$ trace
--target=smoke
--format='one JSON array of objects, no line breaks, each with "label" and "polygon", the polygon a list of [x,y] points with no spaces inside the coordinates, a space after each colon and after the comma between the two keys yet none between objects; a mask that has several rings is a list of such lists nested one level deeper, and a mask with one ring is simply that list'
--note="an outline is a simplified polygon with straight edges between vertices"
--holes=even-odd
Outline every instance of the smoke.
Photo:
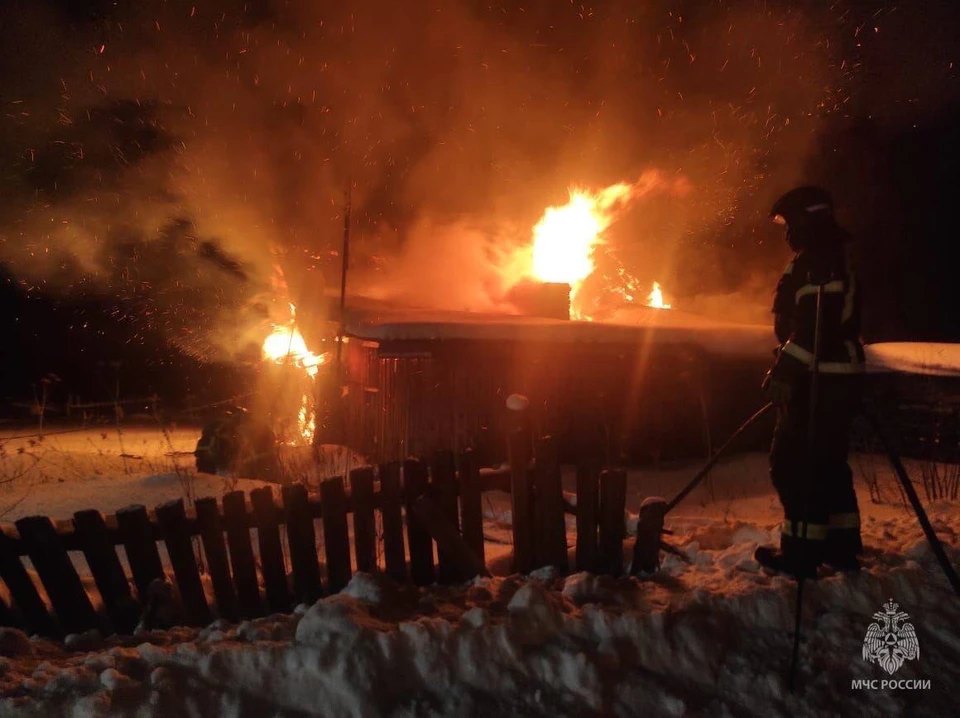
[{"label": "smoke", "polygon": [[545,206],[564,203],[568,185],[602,187],[652,169],[690,182],[689,195],[640,203],[607,236],[632,274],[660,278],[677,296],[729,292],[766,267],[779,268],[781,247],[764,243],[750,230],[774,192],[800,178],[825,116],[841,105],[845,78],[830,38],[850,20],[770,2],[602,2],[594,6],[549,2],[484,4],[445,0],[429,3],[218,0],[201,4],[169,2],[67,3],[19,1],[2,9],[5,44],[0,51],[0,197],[0,258],[25,284],[60,293],[98,293],[123,300],[136,319],[197,356],[234,356],[263,336],[263,324],[288,319],[287,300],[308,323],[322,320],[328,286],[337,284],[344,189],[353,186],[354,241],[350,291],[450,307],[497,308],[489,288],[500,282],[497,258],[528,237]]}]

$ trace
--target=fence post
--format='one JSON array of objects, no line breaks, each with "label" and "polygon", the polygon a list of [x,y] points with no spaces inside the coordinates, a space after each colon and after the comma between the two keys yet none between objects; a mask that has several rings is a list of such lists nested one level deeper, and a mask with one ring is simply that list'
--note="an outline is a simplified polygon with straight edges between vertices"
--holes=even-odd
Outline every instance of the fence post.
[{"label": "fence post", "polygon": [[601,565],[604,572],[618,577],[623,572],[623,541],[625,536],[624,515],[626,492],[626,472],[620,469],[602,471],[600,478],[600,505],[599,544]]},{"label": "fence post", "polygon": [[220,513],[216,500],[213,496],[196,499],[195,505],[198,527],[205,553],[207,569],[210,575],[218,610],[220,616],[231,621],[237,621],[240,615],[236,591],[231,578],[226,547]]},{"label": "fence post", "polygon": [[342,477],[333,477],[320,483],[321,504],[329,593],[337,593],[346,587],[351,577],[351,562],[346,499]]},{"label": "fence post", "polygon": [[254,524],[257,529],[261,568],[264,580],[266,596],[269,611],[276,613],[284,613],[290,610],[290,597],[287,584],[285,563],[280,536],[277,511],[271,487],[266,486],[251,490],[250,495],[254,519]]},{"label": "fence post", "polygon": [[577,467],[576,489],[577,499],[576,522],[577,539],[575,560],[577,571],[595,572],[598,568],[598,518],[599,466],[593,462],[587,462]]},{"label": "fence post", "polygon": [[194,553],[190,532],[187,524],[184,503],[182,497],[168,502],[156,507],[156,516],[161,529],[187,619],[192,625],[205,625],[211,622],[212,617],[207,604]]},{"label": "fence post", "polygon": [[[431,467],[432,475],[432,486],[435,496],[435,502],[447,521],[449,527],[455,532],[459,532],[459,519],[455,462],[453,453],[449,451],[440,451],[435,454]],[[441,583],[452,583],[460,579],[457,556],[451,554],[447,548],[441,548],[438,541],[437,550],[439,567],[438,578]]]},{"label": "fence post", "polygon": [[538,542],[537,561],[542,565],[552,565],[565,574],[568,570],[568,564],[564,502],[561,471],[556,440],[550,435],[537,440],[535,470],[536,479],[535,483],[537,494],[535,503],[536,531]]},{"label": "fence post", "polygon": [[512,515],[512,527],[514,550],[514,570],[519,573],[529,573],[534,567],[534,548],[531,517],[532,501],[529,466],[530,460],[530,436],[525,430],[521,429],[509,433],[509,455]]}]

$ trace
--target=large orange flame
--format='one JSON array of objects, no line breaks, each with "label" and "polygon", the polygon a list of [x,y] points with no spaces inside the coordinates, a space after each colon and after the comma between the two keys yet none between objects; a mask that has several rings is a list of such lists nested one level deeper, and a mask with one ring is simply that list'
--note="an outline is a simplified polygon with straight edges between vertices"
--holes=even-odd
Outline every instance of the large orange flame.
[{"label": "large orange flame", "polygon": [[659,309],[670,309],[672,305],[665,303],[663,293],[660,284],[656,280],[653,284],[653,288],[647,299],[647,306]]},{"label": "large orange flame", "polygon": [[549,207],[533,230],[533,276],[543,282],[569,283],[575,295],[584,280],[595,270],[593,255],[596,249],[603,243],[602,233],[617,217],[616,209],[630,198],[632,186],[620,183],[594,193],[579,189],[570,191],[570,201],[562,207]]},{"label": "large orange flame", "polygon": [[[620,217],[630,202],[660,185],[659,175],[648,173],[632,184],[620,182],[596,191],[577,188],[569,190],[569,203],[558,207],[549,207],[534,228],[528,277],[543,282],[568,283],[571,287],[571,319],[590,319],[579,296],[584,283],[597,270],[595,256],[596,250],[605,244],[604,231]],[[605,288],[609,293],[618,295],[622,301],[633,303],[640,283],[620,265],[616,269],[618,286],[610,285]],[[671,305],[664,302],[663,294],[659,283],[655,282],[646,302],[647,306],[668,310]]]}]

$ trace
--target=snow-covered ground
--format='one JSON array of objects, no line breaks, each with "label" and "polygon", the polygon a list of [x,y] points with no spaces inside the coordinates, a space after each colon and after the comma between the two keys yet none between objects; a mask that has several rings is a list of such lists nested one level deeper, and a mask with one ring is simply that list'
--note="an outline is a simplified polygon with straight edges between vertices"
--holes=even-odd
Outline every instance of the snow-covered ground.
[{"label": "snow-covered ground", "polygon": [[[0,628],[0,716],[286,716],[691,715],[696,716],[957,715],[960,704],[953,687],[960,682],[960,603],[941,573],[912,514],[902,505],[892,476],[878,457],[856,456],[857,473],[877,478],[885,504],[872,503],[865,485],[859,485],[867,551],[862,572],[854,576],[828,575],[806,586],[799,690],[791,696],[784,685],[793,627],[795,583],[762,572],[752,558],[756,544],[776,541],[780,507],[768,484],[765,456],[748,453],[721,463],[708,482],[667,518],[673,541],[691,559],[689,564],[669,555],[660,576],[644,581],[577,574],[562,578],[547,568],[527,577],[509,575],[509,498],[485,494],[487,557],[495,576],[458,586],[421,588],[393,585],[379,577],[357,574],[346,591],[295,612],[234,625],[219,622],[203,630],[143,631],[132,637],[76,636],[61,645]],[[94,506],[108,512],[132,503],[158,504],[192,489],[194,496],[220,495],[234,483],[218,476],[190,476],[196,429],[168,431],[145,428],[117,435],[116,429],[47,436],[44,440],[0,438],[0,521],[41,513],[65,519],[78,509]],[[863,639],[873,616],[890,598],[898,603],[916,629],[921,653],[892,676],[862,658]],[[688,463],[629,472],[628,512],[648,495],[671,496],[698,468]],[[960,564],[960,515],[955,504],[939,502],[927,508],[954,564]],[[852,688],[857,679],[900,680],[899,688]],[[262,483],[241,479],[235,487],[248,490]]]}]

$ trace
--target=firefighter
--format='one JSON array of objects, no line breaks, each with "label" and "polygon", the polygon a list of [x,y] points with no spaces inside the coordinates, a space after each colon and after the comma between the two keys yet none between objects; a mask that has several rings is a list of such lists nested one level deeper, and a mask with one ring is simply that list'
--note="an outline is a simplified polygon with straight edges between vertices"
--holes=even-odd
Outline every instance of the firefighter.
[{"label": "firefighter", "polygon": [[[782,196],[771,209],[771,218],[786,228],[786,241],[795,255],[778,283],[774,301],[775,331],[780,344],[776,361],[764,380],[764,389],[778,411],[770,455],[770,475],[784,510],[779,549],[759,546],[755,558],[765,568],[799,577],[815,578],[818,566],[825,563],[839,570],[857,570],[862,549],[858,506],[848,459],[851,426],[858,408],[865,354],[860,339],[860,297],[851,259],[851,236],[835,222],[832,196],[819,187],[799,187]],[[815,363],[818,370],[813,422],[810,415],[811,379]],[[820,349],[818,362],[813,361],[818,318],[818,292],[821,297],[819,323]]]}]

